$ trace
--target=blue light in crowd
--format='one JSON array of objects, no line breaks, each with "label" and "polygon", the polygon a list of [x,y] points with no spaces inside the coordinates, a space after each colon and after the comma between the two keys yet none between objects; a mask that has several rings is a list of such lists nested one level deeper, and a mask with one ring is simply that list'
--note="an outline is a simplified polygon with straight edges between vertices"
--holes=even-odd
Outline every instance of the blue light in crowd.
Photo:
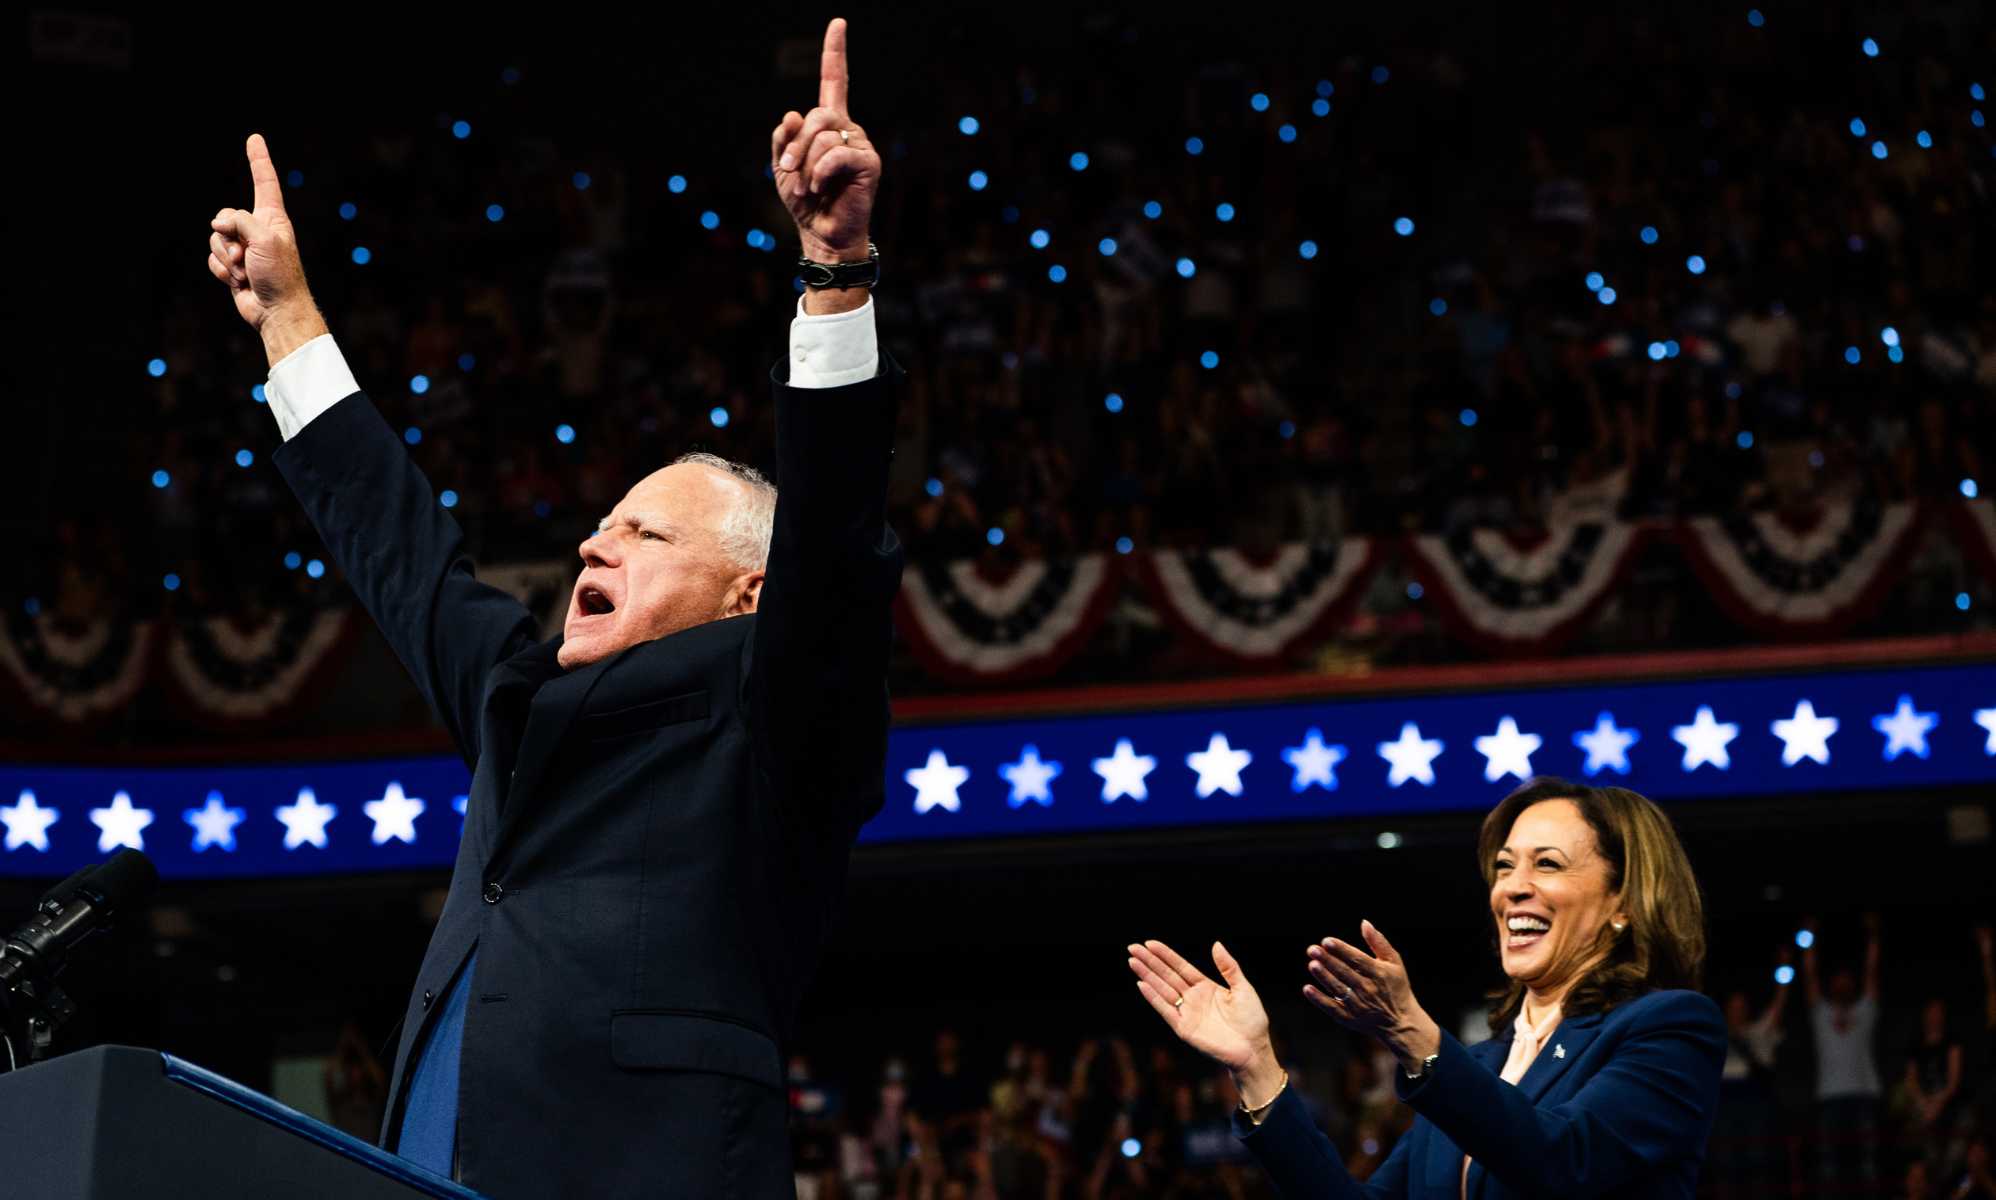
[{"label": "blue light in crowd", "polygon": [[1982,86],[1979,82],[1972,82],[1969,90],[1972,99],[1979,102],[1985,100],[1985,92]]},{"label": "blue light in crowd", "polygon": [[1331,104],[1328,100],[1320,98],[1312,101],[1311,110],[1313,115],[1320,118],[1328,116],[1331,111]]},{"label": "blue light in crowd", "polygon": [[576,432],[571,424],[561,423],[556,426],[554,436],[558,442],[565,445],[573,443],[576,439]]},{"label": "blue light in crowd", "polygon": [[1901,337],[1894,326],[1885,326],[1881,331],[1880,337],[1883,344],[1889,347],[1901,345]]},{"label": "blue light in crowd", "polygon": [[1765,25],[1765,18],[1761,10],[1756,8],[1748,10],[1747,17],[1748,23],[1755,28],[1759,28]]},{"label": "blue light in crowd", "polygon": [[170,592],[178,590],[181,585],[181,578],[175,573],[170,572],[164,575],[162,582],[165,589]]},{"label": "blue light in crowd", "polygon": [[1979,494],[1979,488],[1976,480],[1969,478],[1965,478],[1960,481],[1959,487],[1960,493],[1965,499],[1976,499]]},{"label": "blue light in crowd", "polygon": [[591,175],[584,171],[576,171],[571,178],[572,185],[579,191],[586,191],[591,185],[593,181]]},{"label": "blue light in crowd", "polygon": [[1879,46],[1875,39],[1866,37],[1861,44],[1861,49],[1866,56],[1876,58],[1880,52]]},{"label": "blue light in crowd", "polygon": [[968,177],[968,185],[972,191],[981,191],[985,189],[989,181],[987,173],[982,170],[973,170]]},{"label": "blue light in crowd", "polygon": [[1400,236],[1404,237],[1411,236],[1415,229],[1415,225],[1411,218],[1403,216],[1396,219],[1393,224],[1394,231]]},{"label": "blue light in crowd", "polygon": [[1316,242],[1306,239],[1299,244],[1298,251],[1300,257],[1305,260],[1312,260],[1317,256],[1319,248]]},{"label": "blue light in crowd", "polygon": [[1667,351],[1662,342],[1654,341],[1648,344],[1647,351],[1648,356],[1651,361],[1662,361],[1666,356]]},{"label": "blue light in crowd", "polygon": [[308,576],[314,579],[322,578],[325,573],[325,564],[320,560],[315,558],[308,561],[305,565],[305,570]]},{"label": "blue light in crowd", "polygon": [[1847,364],[1854,365],[1858,365],[1861,361],[1862,356],[1860,350],[1856,345],[1846,347],[1843,356]]},{"label": "blue light in crowd", "polygon": [[1861,118],[1853,117],[1850,121],[1848,127],[1852,136],[1861,137],[1865,135],[1867,128],[1865,123]]},{"label": "blue light in crowd", "polygon": [[1902,346],[1895,346],[1888,349],[1887,354],[1889,361],[1896,364],[1904,361],[1904,350]]},{"label": "blue light in crowd", "polygon": [[1795,969],[1791,965],[1783,964],[1776,967],[1774,977],[1777,984],[1784,987],[1792,984],[1795,977]]},{"label": "blue light in crowd", "polygon": [[1098,243],[1098,252],[1105,257],[1111,257],[1116,253],[1118,245],[1115,239],[1110,237],[1104,237]]},{"label": "blue light in crowd", "polygon": [[1886,158],[1889,152],[1886,144],[1882,141],[1874,141],[1871,146],[1871,152],[1874,158],[1882,160]]},{"label": "blue light in crowd", "polygon": [[1068,274],[1067,269],[1062,265],[1057,263],[1049,267],[1048,278],[1055,284],[1063,283],[1066,279]]},{"label": "blue light in crowd", "polygon": [[1971,110],[1970,116],[1971,122],[1975,127],[1980,128],[1984,127],[1985,121],[1983,112],[1979,109]]},{"label": "blue light in crowd", "polygon": [[1016,224],[1020,216],[1020,209],[1015,205],[1005,205],[1000,212],[1001,221],[1008,224]]},{"label": "blue light in crowd", "polygon": [[979,132],[980,124],[976,116],[966,115],[958,121],[958,129],[963,135],[973,136]]},{"label": "blue light in crowd", "polygon": [[1611,305],[1615,303],[1617,296],[1617,291],[1613,287],[1603,286],[1596,294],[1599,301],[1602,305]]},{"label": "blue light in crowd", "polygon": [[1647,245],[1654,245],[1659,241],[1660,235],[1658,230],[1653,226],[1645,225],[1639,232],[1640,240]]},{"label": "blue light in crowd", "polygon": [[1279,140],[1285,143],[1293,143],[1297,140],[1298,132],[1294,124],[1284,123],[1278,127],[1277,134]]},{"label": "blue light in crowd", "polygon": [[1278,433],[1285,441],[1293,438],[1296,431],[1296,427],[1293,421],[1284,419],[1278,426]]},{"label": "blue light in crowd", "polygon": [[303,560],[301,553],[294,551],[289,551],[283,557],[283,564],[287,570],[297,570],[302,564]]},{"label": "blue light in crowd", "polygon": [[1958,593],[1955,598],[1955,606],[1959,611],[1968,612],[1972,606],[1972,598],[1969,592],[1963,591]]},{"label": "blue light in crowd", "polygon": [[766,234],[758,228],[750,228],[744,236],[748,247],[761,249]]},{"label": "blue light in crowd", "polygon": [[1217,367],[1221,358],[1215,350],[1207,350],[1201,353],[1199,360],[1202,367],[1209,370]]},{"label": "blue light in crowd", "polygon": [[1104,407],[1110,413],[1120,413],[1124,407],[1124,399],[1119,393],[1111,392],[1104,397]]},{"label": "blue light in crowd", "polygon": [[1252,109],[1257,112],[1266,112],[1270,106],[1270,99],[1265,93],[1257,92],[1251,95],[1249,102]]},{"label": "blue light in crowd", "polygon": [[757,228],[753,228],[748,232],[749,246],[768,252],[774,251],[777,246],[777,237]]},{"label": "blue light in crowd", "polygon": [[688,186],[686,178],[682,175],[674,174],[669,177],[666,185],[669,193],[678,194],[685,192]]},{"label": "blue light in crowd", "polygon": [[295,188],[304,186],[305,176],[302,170],[294,168],[287,173],[286,182],[287,186]]},{"label": "blue light in crowd", "polygon": [[372,259],[371,251],[366,246],[355,246],[351,253],[351,260],[356,265],[367,265]]},{"label": "blue light in crowd", "polygon": [[1815,934],[1810,930],[1805,928],[1797,931],[1794,937],[1794,943],[1800,949],[1807,950],[1813,947],[1815,940]]},{"label": "blue light in crowd", "polygon": [[419,445],[423,439],[423,434],[419,427],[411,425],[403,430],[403,439],[405,443],[411,446]]},{"label": "blue light in crowd", "polygon": [[1197,156],[1203,153],[1204,143],[1202,139],[1196,136],[1190,136],[1185,143],[1185,150],[1189,155]]},{"label": "blue light in crowd", "polygon": [[164,359],[155,357],[147,362],[147,374],[153,378],[161,378],[167,373],[167,364]]},{"label": "blue light in crowd", "polygon": [[1459,414],[1459,421],[1463,426],[1473,428],[1478,424],[1479,414],[1472,408],[1463,408]]},{"label": "blue light in crowd", "polygon": [[261,384],[257,384],[252,387],[251,394],[253,401],[257,403],[262,404],[267,402],[267,397],[265,385]]},{"label": "blue light in crowd", "polygon": [[1129,536],[1119,536],[1115,542],[1115,548],[1119,554],[1129,555],[1134,550],[1134,542]]},{"label": "blue light in crowd", "polygon": [[940,478],[932,477],[925,482],[924,490],[930,497],[938,498],[943,494],[944,486]]},{"label": "blue light in crowd", "polygon": [[442,507],[447,509],[454,508],[459,500],[458,493],[451,489],[444,489],[439,496],[439,502]]},{"label": "blue light in crowd", "polygon": [[1235,206],[1227,202],[1222,202],[1215,208],[1215,216],[1221,223],[1230,222],[1236,214]]},{"label": "blue light in crowd", "polygon": [[150,476],[151,484],[157,489],[165,489],[170,485],[171,479],[170,473],[164,469],[156,469]]},{"label": "blue light in crowd", "polygon": [[995,547],[1002,544],[1005,539],[1005,534],[1002,528],[994,526],[987,531],[986,538],[988,544]]},{"label": "blue light in crowd", "polygon": [[1931,134],[1926,130],[1922,129],[1916,133],[1915,138],[1916,144],[1920,147],[1924,149],[1932,147],[1933,141]]},{"label": "blue light in crowd", "polygon": [[1153,220],[1161,218],[1163,210],[1161,203],[1155,200],[1150,200],[1145,203],[1142,209],[1143,215],[1147,218]]},{"label": "blue light in crowd", "polygon": [[418,374],[411,378],[409,387],[412,393],[419,395],[425,394],[429,390],[430,381],[426,375]]},{"label": "blue light in crowd", "polygon": [[239,468],[248,468],[253,464],[254,456],[250,449],[244,448],[236,451],[234,461]]},{"label": "blue light in crowd", "polygon": [[1597,271],[1588,273],[1583,281],[1590,292],[1599,292],[1606,284],[1604,275]]},{"label": "blue light in crowd", "polygon": [[1315,86],[1315,92],[1318,97],[1327,98],[1334,94],[1335,90],[1334,85],[1329,79],[1320,79]]},{"label": "blue light in crowd", "polygon": [[351,202],[344,202],[339,206],[338,214],[342,220],[351,221],[357,217],[357,206]]},{"label": "blue light in crowd", "polygon": [[1086,152],[1076,151],[1069,156],[1069,167],[1076,172],[1085,171],[1089,164],[1089,157]]},{"label": "blue light in crowd", "polygon": [[1680,356],[1681,352],[1681,344],[1673,338],[1665,341],[1664,345],[1667,357],[1672,358],[1676,358]]},{"label": "blue light in crowd", "polygon": [[494,223],[502,222],[506,213],[504,207],[496,202],[488,205],[485,211],[485,215],[488,221]]},{"label": "blue light in crowd", "polygon": [[456,361],[460,371],[468,372],[474,369],[476,364],[476,356],[468,351],[459,355]]},{"label": "blue light in crowd", "polygon": [[1141,1142],[1136,1137],[1127,1137],[1120,1143],[1120,1149],[1123,1156],[1128,1159],[1134,1159],[1140,1156],[1142,1147]]},{"label": "blue light in crowd", "polygon": [[715,406],[708,414],[710,424],[716,428],[725,428],[729,425],[731,418],[729,411],[723,406]]},{"label": "blue light in crowd", "polygon": [[1175,268],[1180,277],[1188,279],[1193,278],[1196,273],[1196,264],[1190,257],[1181,257],[1176,261]]},{"label": "blue light in crowd", "polygon": [[1411,581],[1406,586],[1405,593],[1410,600],[1417,601],[1424,596],[1424,586],[1417,581]]},{"label": "blue light in crowd", "polygon": [[1373,67],[1370,78],[1374,84],[1383,84],[1389,81],[1390,75],[1389,69],[1383,65]]},{"label": "blue light in crowd", "polygon": [[1046,229],[1033,229],[1028,239],[1030,245],[1035,249],[1045,249],[1050,243],[1050,235]]},{"label": "blue light in crowd", "polygon": [[1742,430],[1736,437],[1736,444],[1739,449],[1746,450],[1752,449],[1754,442],[1754,435],[1749,431]]},{"label": "blue light in crowd", "polygon": [[710,231],[718,228],[720,221],[718,214],[712,210],[706,210],[701,213],[699,220],[702,227]]},{"label": "blue light in crowd", "polygon": [[1707,264],[1701,255],[1690,255],[1686,261],[1686,268],[1692,275],[1701,275],[1705,272]]},{"label": "blue light in crowd", "polygon": [[1430,300],[1427,310],[1433,315],[1438,317],[1446,315],[1448,311],[1448,305],[1444,298],[1437,297]]},{"label": "blue light in crowd", "polygon": [[471,132],[471,127],[468,121],[460,119],[454,122],[451,128],[454,137],[460,140],[468,139]]}]

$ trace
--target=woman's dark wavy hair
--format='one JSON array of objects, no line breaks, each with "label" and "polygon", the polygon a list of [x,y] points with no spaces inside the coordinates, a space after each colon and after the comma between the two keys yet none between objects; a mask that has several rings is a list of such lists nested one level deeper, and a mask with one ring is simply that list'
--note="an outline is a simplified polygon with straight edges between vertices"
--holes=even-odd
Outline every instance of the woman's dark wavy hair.
[{"label": "woman's dark wavy hair", "polygon": [[[1574,802],[1593,831],[1599,851],[1608,865],[1610,890],[1618,893],[1628,926],[1618,935],[1611,925],[1604,926],[1594,948],[1605,955],[1569,992],[1562,1007],[1566,1016],[1605,1011],[1655,989],[1699,989],[1707,944],[1701,892],[1685,851],[1668,817],[1652,801],[1626,788],[1585,786],[1550,777],[1537,777],[1510,793],[1485,817],[1478,840],[1479,865],[1487,885],[1494,886],[1496,859],[1519,815],[1537,803],[1562,799]],[[1515,1020],[1525,994],[1525,985],[1513,980],[1491,994],[1490,1027],[1499,1034]]]}]

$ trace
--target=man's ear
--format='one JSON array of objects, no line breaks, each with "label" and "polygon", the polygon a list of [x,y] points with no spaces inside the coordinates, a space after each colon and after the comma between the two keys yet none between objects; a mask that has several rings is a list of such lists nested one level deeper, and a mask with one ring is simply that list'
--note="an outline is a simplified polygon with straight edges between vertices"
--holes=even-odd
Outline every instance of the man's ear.
[{"label": "man's ear", "polygon": [[765,578],[765,572],[758,570],[737,577],[730,586],[723,612],[724,616],[741,615],[757,611],[760,595]]}]

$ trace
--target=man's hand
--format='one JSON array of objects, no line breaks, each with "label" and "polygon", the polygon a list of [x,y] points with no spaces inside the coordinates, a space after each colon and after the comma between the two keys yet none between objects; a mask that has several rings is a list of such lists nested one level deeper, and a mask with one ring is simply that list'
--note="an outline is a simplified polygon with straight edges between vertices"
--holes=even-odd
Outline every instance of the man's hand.
[{"label": "man's hand", "polygon": [[[788,112],[772,134],[771,163],[776,189],[796,223],[804,256],[818,262],[863,261],[867,256],[871,212],[881,172],[881,159],[862,128],[851,120],[847,110],[846,21],[835,17],[828,26],[823,45],[818,106],[808,114]],[[867,297],[864,289],[828,289],[808,295],[805,308],[812,313],[844,311],[861,306]]]},{"label": "man's hand", "polygon": [[285,210],[277,173],[261,134],[251,134],[246,149],[253,184],[254,206],[251,210],[224,208],[211,221],[208,262],[209,272],[230,288],[232,299],[244,320],[261,334],[272,366],[303,343],[327,331],[306,285],[294,229]]}]

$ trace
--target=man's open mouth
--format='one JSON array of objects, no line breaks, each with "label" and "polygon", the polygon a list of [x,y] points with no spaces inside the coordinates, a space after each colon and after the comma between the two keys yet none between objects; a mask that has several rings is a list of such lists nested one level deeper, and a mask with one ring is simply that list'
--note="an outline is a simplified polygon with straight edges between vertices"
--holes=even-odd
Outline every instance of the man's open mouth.
[{"label": "man's open mouth", "polygon": [[577,592],[577,606],[580,613],[586,616],[604,615],[614,611],[615,605],[604,592],[592,585],[585,585]]}]

